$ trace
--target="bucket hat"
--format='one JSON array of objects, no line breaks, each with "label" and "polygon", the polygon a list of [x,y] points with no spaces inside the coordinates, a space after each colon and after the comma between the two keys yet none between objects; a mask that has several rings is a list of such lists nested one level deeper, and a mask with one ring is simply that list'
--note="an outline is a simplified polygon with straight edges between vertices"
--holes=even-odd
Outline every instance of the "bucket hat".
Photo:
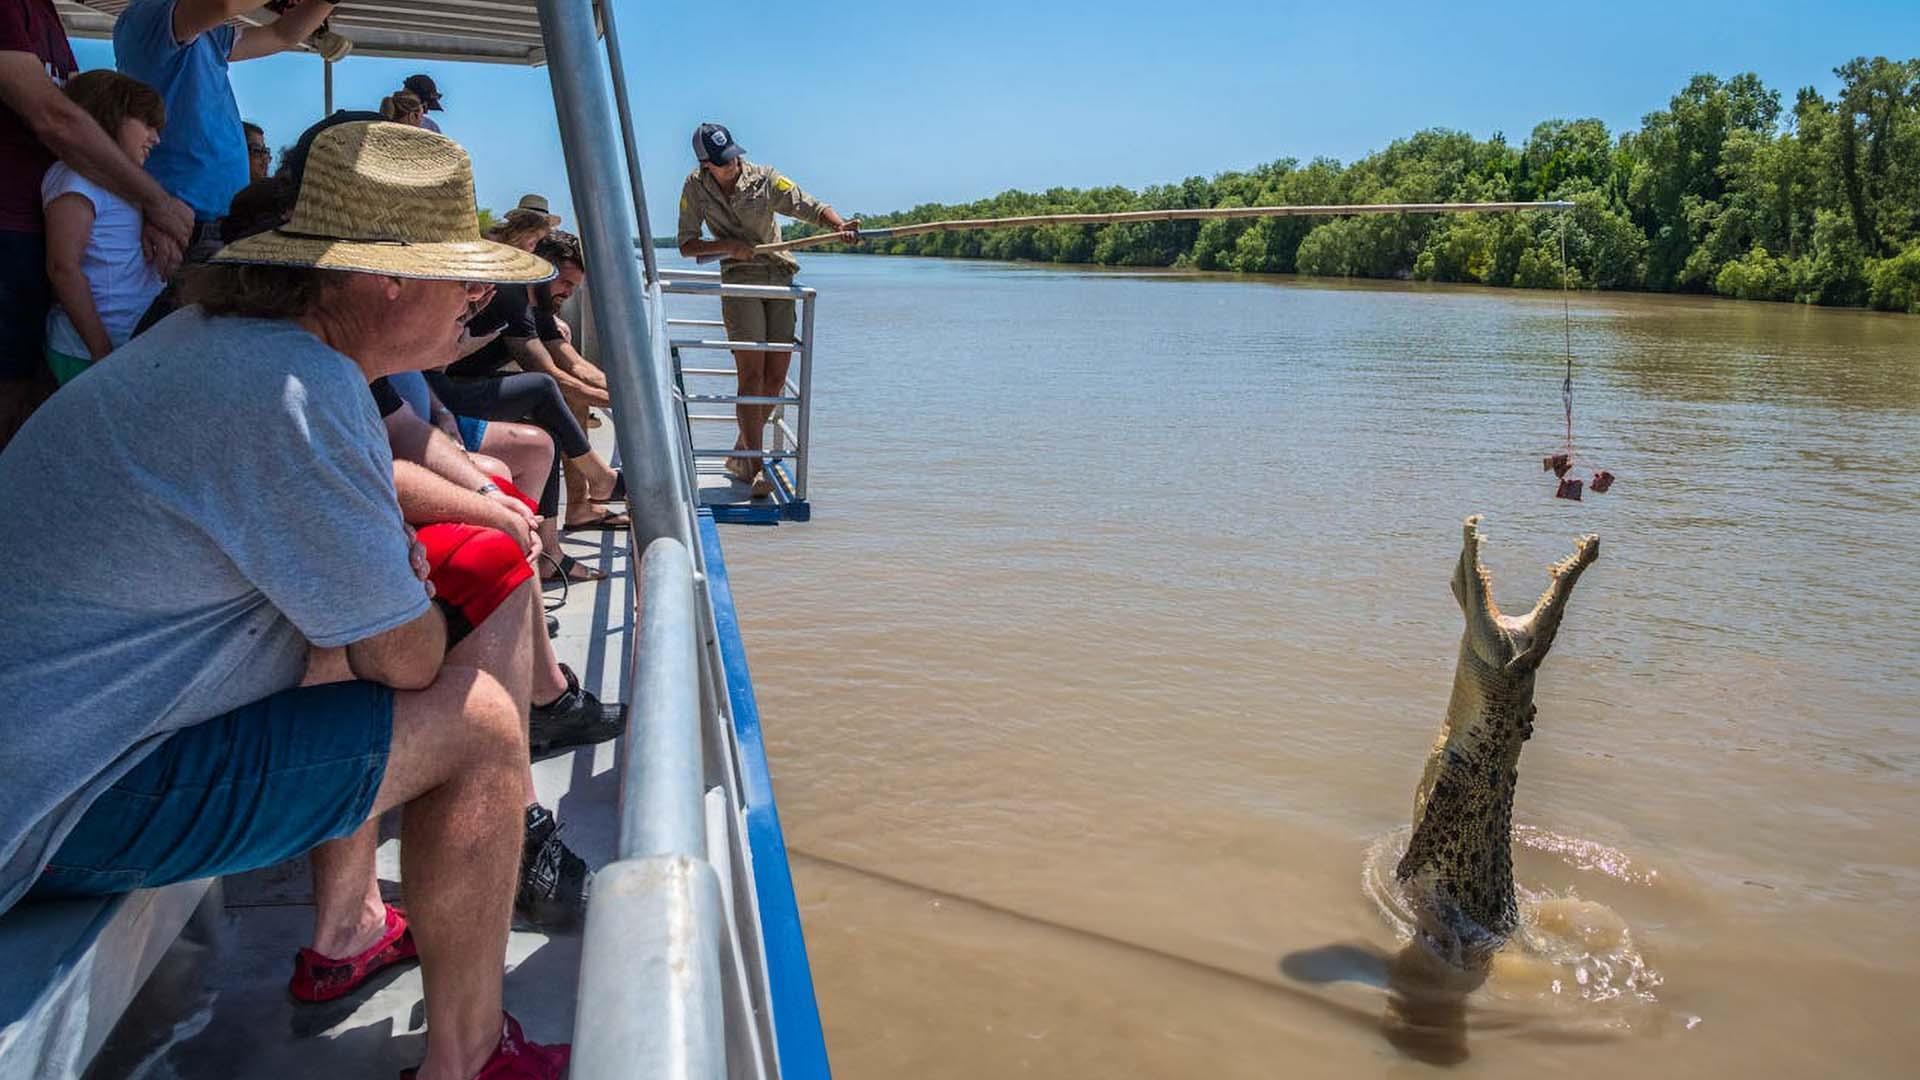
[{"label": "bucket hat", "polygon": [[231,243],[213,256],[212,262],[306,267],[390,275],[407,278],[512,284],[538,283],[555,277],[554,267],[529,253],[480,237],[470,158],[454,141],[424,129],[386,122],[350,122],[328,128],[315,136],[305,162],[294,212],[285,226]]},{"label": "bucket hat", "polygon": [[562,221],[561,217],[552,213],[548,199],[543,195],[530,193],[522,196],[514,209],[531,212],[545,216],[549,228],[557,227]]}]

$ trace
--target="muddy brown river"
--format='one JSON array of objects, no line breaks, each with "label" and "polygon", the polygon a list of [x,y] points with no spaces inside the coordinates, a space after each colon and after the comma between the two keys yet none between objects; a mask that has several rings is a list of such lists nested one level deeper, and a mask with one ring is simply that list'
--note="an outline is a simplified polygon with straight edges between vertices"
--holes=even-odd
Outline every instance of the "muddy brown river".
[{"label": "muddy brown river", "polygon": [[[841,1077],[1643,1076],[1913,1076],[1920,1053],[1920,460],[1920,318],[1692,298],[1581,294],[1571,300],[1577,452],[1621,477],[1609,495],[1557,502],[1538,460],[1562,441],[1563,298],[1551,293],[1078,271],[984,263],[812,256],[802,278],[821,289],[810,524],[725,532],[834,1070]],[[1519,764],[1516,861],[1528,936],[1451,1015],[1407,1018],[1394,989],[1402,926],[1383,888],[1449,688],[1462,619],[1447,587],[1466,514],[1483,513],[1498,598],[1523,611],[1580,532],[1603,537],[1538,681],[1536,731]]]}]

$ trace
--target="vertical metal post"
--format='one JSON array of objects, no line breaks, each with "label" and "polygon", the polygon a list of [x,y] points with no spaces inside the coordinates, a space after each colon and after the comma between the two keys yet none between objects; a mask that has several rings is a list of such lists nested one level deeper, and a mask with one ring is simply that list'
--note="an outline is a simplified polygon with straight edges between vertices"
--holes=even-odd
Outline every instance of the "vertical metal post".
[{"label": "vertical metal post", "polygon": [[333,73],[333,62],[323,59],[323,93],[324,109],[323,116],[330,116],[334,110]]},{"label": "vertical metal post", "polygon": [[657,341],[647,291],[632,252],[635,225],[629,204],[612,196],[624,184],[616,146],[615,122],[596,45],[592,3],[588,0],[537,0],[572,197],[587,255],[592,285],[589,298],[599,339],[600,361],[610,380],[612,407],[628,487],[633,550],[643,550],[657,537],[669,536],[693,547],[692,500],[681,464],[664,338]]},{"label": "vertical metal post", "polygon": [[646,207],[642,174],[638,156],[614,9],[616,0],[598,0],[616,107],[618,114],[647,281],[651,284],[659,281],[653,238]]},{"label": "vertical metal post", "polygon": [[802,330],[798,395],[800,399],[798,410],[796,437],[797,444],[794,471],[795,497],[803,502],[807,499],[810,446],[811,377],[815,327],[815,296],[811,292],[803,300]]}]

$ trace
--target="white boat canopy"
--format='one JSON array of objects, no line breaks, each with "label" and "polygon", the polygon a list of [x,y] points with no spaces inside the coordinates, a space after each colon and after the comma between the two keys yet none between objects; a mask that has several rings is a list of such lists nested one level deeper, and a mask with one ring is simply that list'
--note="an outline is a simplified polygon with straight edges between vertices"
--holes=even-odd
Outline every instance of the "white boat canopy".
[{"label": "white boat canopy", "polygon": [[[332,17],[332,29],[354,41],[354,56],[487,62],[539,66],[547,61],[535,0],[355,0]],[[110,39],[114,20],[127,8],[129,0],[54,0],[70,37]],[[261,9],[235,19],[240,25],[258,25],[272,21],[273,16]]]}]

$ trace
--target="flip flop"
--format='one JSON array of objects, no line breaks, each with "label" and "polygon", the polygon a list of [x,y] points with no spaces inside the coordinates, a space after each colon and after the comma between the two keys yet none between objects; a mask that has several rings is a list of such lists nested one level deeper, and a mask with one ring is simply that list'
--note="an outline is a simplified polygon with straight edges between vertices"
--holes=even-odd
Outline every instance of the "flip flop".
[{"label": "flip flop", "polygon": [[[542,584],[551,584],[560,582],[575,583],[589,583],[603,580],[608,576],[605,572],[582,562],[569,554],[561,554],[556,558],[551,555],[543,553],[542,560],[553,563],[556,569],[552,574],[542,574]],[[576,571],[584,572],[576,575]]]},{"label": "flip flop", "polygon": [[573,524],[564,524],[561,530],[567,532],[597,530],[623,530],[629,528],[630,520],[625,513],[609,511],[596,518]]}]

